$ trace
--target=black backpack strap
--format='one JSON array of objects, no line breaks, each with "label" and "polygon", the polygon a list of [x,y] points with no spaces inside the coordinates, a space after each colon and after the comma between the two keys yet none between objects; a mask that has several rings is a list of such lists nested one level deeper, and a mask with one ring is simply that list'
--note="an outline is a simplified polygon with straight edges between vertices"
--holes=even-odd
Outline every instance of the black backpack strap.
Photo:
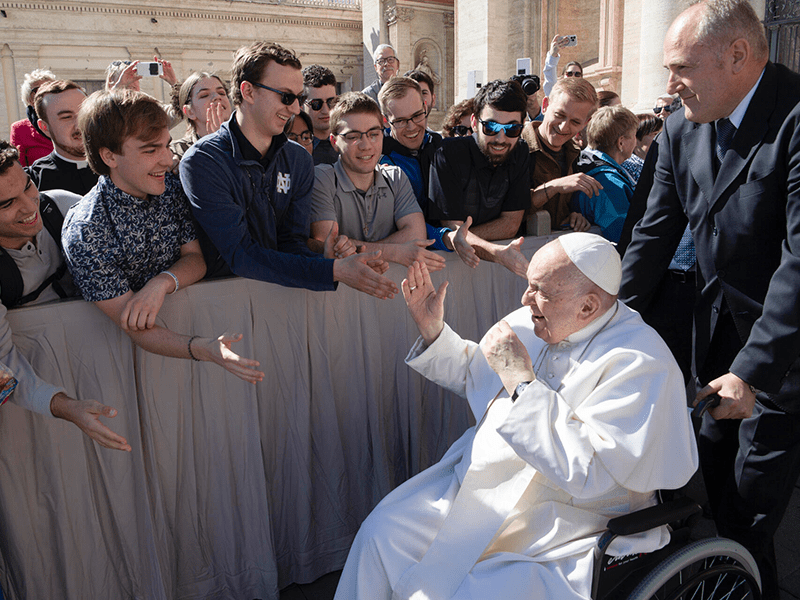
[{"label": "black backpack strap", "polygon": [[12,308],[16,306],[23,292],[23,283],[21,275],[15,262],[5,249],[0,248],[0,301],[8,308]]}]

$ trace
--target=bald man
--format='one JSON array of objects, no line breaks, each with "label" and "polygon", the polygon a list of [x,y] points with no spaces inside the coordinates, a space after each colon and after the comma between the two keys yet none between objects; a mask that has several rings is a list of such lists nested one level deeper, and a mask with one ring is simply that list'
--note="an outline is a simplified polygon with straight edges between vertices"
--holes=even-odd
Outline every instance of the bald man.
[{"label": "bald man", "polygon": [[743,544],[753,554],[761,571],[764,599],[780,596],[773,539],[800,473],[800,177],[798,135],[800,128],[800,76],[781,65],[771,64],[763,25],[748,0],[714,0],[697,3],[681,13],[668,30],[664,44],[664,64],[670,73],[666,91],[680,95],[684,106],[666,121],[659,142],[655,174],[645,213],[635,229],[625,256],[622,295],[631,307],[644,312],[658,299],[657,287],[689,223],[696,251],[698,288],[694,304],[694,359],[700,386],[697,400],[716,392],[722,403],[703,418],[699,441],[703,474],[718,532]]},{"label": "bald man", "polygon": [[[442,321],[447,282],[435,289],[424,264],[412,264],[402,285],[408,308],[421,333],[406,362],[429,379],[467,399],[477,422],[452,446],[441,461],[391,492],[365,521],[355,539],[337,590],[336,600],[388,600],[392,598],[479,598],[580,600],[590,597],[593,549],[609,518],[655,504],[654,490],[682,487],[696,469],[697,459],[693,436],[684,402],[682,375],[665,344],[635,313],[616,300],[621,273],[618,255],[611,243],[594,234],[572,232],[538,250],[527,271],[528,285],[520,308],[495,325],[479,344],[463,340]],[[668,542],[669,534],[663,527],[638,538],[615,540],[610,553],[619,555],[656,550]]]}]

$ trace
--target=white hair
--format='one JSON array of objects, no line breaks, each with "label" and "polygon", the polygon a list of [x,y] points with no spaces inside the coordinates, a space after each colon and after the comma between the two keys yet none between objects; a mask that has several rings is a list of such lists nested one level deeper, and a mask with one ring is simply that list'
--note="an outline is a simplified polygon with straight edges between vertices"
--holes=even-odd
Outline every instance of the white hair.
[{"label": "white hair", "polygon": [[25,106],[31,104],[32,98],[30,97],[33,89],[40,87],[36,85],[46,81],[53,81],[57,79],[56,75],[48,69],[35,69],[29,73],[25,73],[23,82],[20,88],[20,96],[22,101]]},{"label": "white hair", "polygon": [[374,62],[377,60],[380,53],[387,48],[392,50],[392,52],[396,57],[396,51],[391,45],[387,44],[380,44],[374,51],[372,57]]}]

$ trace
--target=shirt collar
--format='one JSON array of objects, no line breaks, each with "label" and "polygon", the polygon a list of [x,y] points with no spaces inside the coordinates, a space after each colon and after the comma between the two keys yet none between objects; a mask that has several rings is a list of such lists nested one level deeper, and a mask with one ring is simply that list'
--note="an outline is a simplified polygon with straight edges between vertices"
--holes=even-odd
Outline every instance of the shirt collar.
[{"label": "shirt collar", "polygon": [[[353,192],[357,189],[347,174],[344,168],[340,157],[333,165],[338,181],[338,186],[345,192]],[[388,185],[383,176],[380,174],[380,163],[375,166],[373,177],[373,183],[369,190],[367,190],[368,193],[376,187],[387,187]]]},{"label": "shirt collar", "polygon": [[60,154],[55,146],[53,151],[56,156],[63,161],[73,164],[79,169],[82,169],[88,167],[88,161],[84,159],[85,160],[76,160],[67,158]]},{"label": "shirt collar", "polygon": [[755,84],[734,110],[728,117],[729,121],[738,129],[740,128],[743,119],[756,90],[762,79],[765,71],[765,68]]},{"label": "shirt collar", "polygon": [[602,315],[590,323],[580,330],[568,336],[565,341],[571,344],[581,343],[588,340],[592,336],[596,334],[599,330],[609,323],[616,313],[618,308],[617,303],[615,303]]}]

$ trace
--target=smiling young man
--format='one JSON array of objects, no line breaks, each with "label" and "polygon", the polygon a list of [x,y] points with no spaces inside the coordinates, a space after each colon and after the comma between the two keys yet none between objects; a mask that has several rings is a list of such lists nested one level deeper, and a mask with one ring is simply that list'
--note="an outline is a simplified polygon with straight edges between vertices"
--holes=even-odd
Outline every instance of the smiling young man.
[{"label": "smiling young man", "polygon": [[371,253],[333,259],[333,236],[329,239],[324,259],[308,248],[314,168],[311,156],[299,144],[289,143],[283,130],[290,117],[298,114],[304,101],[301,64],[294,53],[277,44],[258,42],[236,51],[232,67],[231,92],[236,110],[217,132],[202,139],[189,150],[180,164],[180,176],[194,215],[205,236],[201,236],[207,261],[218,274],[229,273],[291,287],[301,287],[313,290],[333,290],[337,281],[380,298],[392,297],[398,291],[395,284],[370,267],[379,256]]},{"label": "smiling young man", "polygon": [[85,155],[81,135],[77,125],[77,116],[81,106],[86,97],[85,91],[72,81],[58,80],[44,83],[39,89],[34,100],[34,107],[39,118],[38,126],[53,142],[54,150],[48,155],[36,161],[26,169],[39,191],[58,189],[66,190],[79,195],[85,195],[97,182],[97,175],[89,167]]},{"label": "smiling young man", "polygon": [[316,178],[314,188],[310,246],[319,252],[323,251],[324,242],[335,223],[339,236],[334,249],[339,256],[354,254],[357,246],[363,246],[366,251],[381,250],[385,260],[408,266],[416,260],[424,261],[430,270],[438,270],[444,267],[444,257],[425,249],[431,242],[427,239],[425,221],[408,178],[399,167],[379,164],[383,143],[383,118],[377,104],[363,93],[351,92],[341,96],[331,113],[331,141],[339,154],[339,160],[333,165],[320,165],[316,167]]},{"label": "smiling young man", "polygon": [[576,173],[575,168],[581,148],[571,139],[585,127],[597,107],[597,94],[589,82],[579,77],[561,78],[555,85],[549,97],[543,99],[544,118],[539,122],[533,121],[527,124],[522,135],[530,150],[531,155],[529,211],[534,212],[543,208],[550,214],[552,228],[568,227],[576,231],[586,231],[590,224],[581,214],[570,210],[570,202],[573,192],[583,192],[590,197],[597,195],[601,187],[595,179],[583,173]]},{"label": "smiling young man", "polygon": [[306,99],[303,109],[311,118],[313,126],[313,157],[315,165],[324,164],[334,164],[338,159],[338,154],[330,141],[330,114],[337,97],[335,75],[331,70],[321,65],[314,64],[302,69],[304,89]]},{"label": "smiling young man", "polygon": [[99,417],[115,417],[117,410],[93,400],[76,400],[66,395],[63,389],[41,380],[25,357],[16,350],[12,340],[12,333],[6,317],[7,308],[56,300],[67,295],[74,289],[60,250],[60,227],[63,213],[80,198],[76,195],[58,190],[41,195],[19,162],[18,150],[5,141],[0,139],[0,296],[3,302],[0,306],[0,362],[10,368],[19,383],[11,399],[15,404],[39,414],[56,416],[72,422],[90,437],[105,447],[129,451],[130,447],[125,439],[112,431],[100,421]]},{"label": "smiling young man", "polygon": [[172,166],[168,115],[154,98],[131,89],[111,92],[98,92],[89,97],[81,108],[78,120],[91,168],[100,175],[97,185],[68,212],[62,231],[63,248],[69,268],[84,299],[94,303],[127,333],[135,343],[147,351],[167,356],[215,362],[242,379],[255,383],[264,375],[256,370],[257,362],[239,357],[228,349],[230,344],[242,337],[224,335],[214,339],[180,335],[156,324],[156,317],[166,296],[199,280],[205,273],[206,267],[192,222],[188,204],[177,177],[169,172]]},{"label": "smiling young man", "polygon": [[[519,143],[527,107],[527,96],[517,82],[496,80],[489,83],[480,89],[474,100],[474,113],[471,118],[473,136],[445,139],[435,154],[431,170],[430,197],[433,203],[432,216],[439,217],[443,225],[455,229],[469,217],[473,218],[471,231],[479,240],[486,241],[513,238],[520,227],[525,209],[529,206],[529,153],[526,145]],[[481,242],[477,240],[473,245],[481,255]]]}]

